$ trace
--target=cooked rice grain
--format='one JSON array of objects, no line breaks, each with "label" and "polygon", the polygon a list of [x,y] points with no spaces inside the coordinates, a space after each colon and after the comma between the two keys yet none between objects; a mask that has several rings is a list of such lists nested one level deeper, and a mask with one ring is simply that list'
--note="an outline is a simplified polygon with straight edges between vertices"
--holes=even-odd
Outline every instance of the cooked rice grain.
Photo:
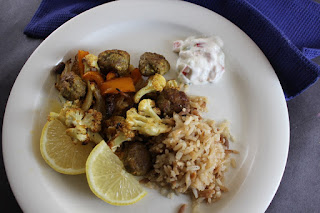
[{"label": "cooked rice grain", "polygon": [[207,107],[207,103],[208,101],[207,97],[199,96],[190,96],[189,94],[188,98],[189,97],[191,109],[191,113],[194,110],[201,112],[206,112],[208,111]]},{"label": "cooked rice grain", "polygon": [[[224,173],[228,165],[230,165],[229,155],[225,152],[227,148],[224,142],[230,138],[228,126],[229,122],[225,122],[218,125],[212,120],[204,120],[200,116],[192,114],[185,116],[174,114],[173,118],[175,122],[175,125],[167,137],[162,140],[159,140],[149,149],[157,154],[154,169],[149,176],[150,180],[160,185],[169,187],[177,193],[190,193],[199,201],[205,200],[210,203],[219,199],[222,193],[228,189],[223,185]],[[193,98],[190,100],[200,101],[200,104],[192,106],[199,110],[199,106],[202,109],[206,108],[205,100]]]}]

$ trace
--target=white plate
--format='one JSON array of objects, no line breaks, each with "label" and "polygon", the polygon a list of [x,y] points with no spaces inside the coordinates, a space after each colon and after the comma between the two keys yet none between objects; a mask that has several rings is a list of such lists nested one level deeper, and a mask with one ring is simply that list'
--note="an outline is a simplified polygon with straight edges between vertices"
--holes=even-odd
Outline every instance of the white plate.
[{"label": "white plate", "polygon": [[3,145],[4,159],[8,177],[14,193],[22,209],[27,212],[176,212],[181,203],[189,202],[186,196],[176,196],[171,200],[160,195],[157,191],[148,190],[148,195],[139,202],[131,206],[118,207],[107,204],[95,197],[90,191],[84,176],[68,176],[56,173],[48,167],[40,155],[39,142],[41,129],[46,119],[47,106],[53,96],[54,75],[49,74],[49,70],[60,61],[74,56],[77,49],[84,49],[96,54],[106,49],[124,49],[131,54],[133,64],[137,66],[139,57],[145,51],[157,52],[164,55],[174,68],[177,55],[172,52],[172,42],[177,39],[183,39],[191,35],[218,35],[223,39],[226,58],[226,72],[219,83],[212,85],[190,87],[190,93],[209,96],[209,113],[205,116],[220,121],[226,119],[231,122],[231,130],[237,141],[231,146],[241,152],[236,158],[238,168],[228,171],[226,183],[230,191],[224,195],[223,199],[213,205],[202,205],[203,212],[264,212],[271,201],[279,185],[286,164],[289,142],[289,122],[285,99],[277,77],[267,59],[253,41],[237,27],[227,20],[211,11],[189,3],[178,1],[163,1],[139,2],[119,1],[100,6],[81,14],[65,24],[53,33],[36,49],[23,68],[16,81],[7,104],[3,128]]}]

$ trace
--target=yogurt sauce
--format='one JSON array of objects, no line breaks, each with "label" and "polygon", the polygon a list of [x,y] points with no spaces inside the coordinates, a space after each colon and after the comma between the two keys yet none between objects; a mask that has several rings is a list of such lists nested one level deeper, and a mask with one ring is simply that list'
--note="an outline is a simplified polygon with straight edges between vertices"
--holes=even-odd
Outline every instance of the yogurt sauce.
[{"label": "yogurt sauce", "polygon": [[193,84],[198,85],[217,82],[223,74],[225,70],[225,56],[222,50],[223,42],[219,37],[215,36],[201,38],[192,36],[193,37],[188,37],[185,41],[179,40],[174,42],[173,47],[173,51],[179,53],[179,57],[177,61],[176,67],[178,74],[178,79],[183,82],[189,84]]}]

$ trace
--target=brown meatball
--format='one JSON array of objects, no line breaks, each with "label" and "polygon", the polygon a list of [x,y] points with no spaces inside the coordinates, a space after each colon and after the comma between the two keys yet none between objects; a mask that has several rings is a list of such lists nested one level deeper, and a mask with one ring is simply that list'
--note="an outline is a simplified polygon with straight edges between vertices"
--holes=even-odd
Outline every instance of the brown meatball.
[{"label": "brown meatball", "polygon": [[169,71],[170,70],[170,66],[169,62],[165,59],[165,57],[156,53],[146,52],[142,55],[141,55],[139,63],[139,68],[142,75],[146,76],[150,76],[155,74],[156,73],[163,75]]},{"label": "brown meatball", "polygon": [[61,95],[67,99],[71,101],[79,99],[82,97],[84,97],[86,93],[86,83],[82,80],[80,76],[71,71],[63,71],[60,77],[60,81],[56,84],[56,88],[59,90]]},{"label": "brown meatball", "polygon": [[142,176],[146,174],[151,168],[152,164],[151,159],[151,155],[147,148],[143,143],[139,142],[127,142],[125,145],[123,156],[123,162],[126,170],[130,173],[137,176]]},{"label": "brown meatball", "polygon": [[121,76],[125,76],[125,75],[129,74],[129,70],[128,70],[130,62],[130,56],[126,51],[120,50],[105,50],[107,51],[101,52],[98,56],[98,64],[100,69],[102,73],[106,74],[111,71],[115,71]]},{"label": "brown meatball", "polygon": [[157,99],[156,102],[157,105],[163,113],[165,115],[167,115],[172,116],[174,112],[178,113],[182,111],[183,108],[185,108],[187,113],[188,110],[189,112],[190,107],[190,103],[189,99],[185,93],[176,89],[170,88],[165,88],[160,94]]}]

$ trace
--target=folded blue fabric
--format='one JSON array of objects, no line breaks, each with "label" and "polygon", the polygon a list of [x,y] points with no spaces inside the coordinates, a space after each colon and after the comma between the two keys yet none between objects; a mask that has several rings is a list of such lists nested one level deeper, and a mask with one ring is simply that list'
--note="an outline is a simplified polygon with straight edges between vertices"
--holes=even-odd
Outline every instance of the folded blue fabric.
[{"label": "folded blue fabric", "polygon": [[[320,75],[320,67],[309,59],[320,55],[320,4],[309,0],[267,0],[216,0],[212,1],[204,0],[187,0],[187,1],[207,8],[225,17],[242,29],[260,48],[264,53],[273,67],[278,77],[287,100],[289,100],[296,96],[316,82]],[[53,31],[65,22],[73,17],[86,10],[109,1],[107,0],[57,0],[53,1],[47,0],[43,0],[31,21],[25,29],[24,33],[29,36],[37,38],[45,38]]]},{"label": "folded blue fabric", "polygon": [[70,19],[83,12],[91,8],[109,1],[104,0],[93,0],[95,1],[89,0],[42,0],[41,4],[33,17],[30,22],[25,29],[24,32],[27,35],[34,38],[45,38],[56,29],[64,23]]},{"label": "folded blue fabric", "polygon": [[320,56],[320,49],[308,48],[303,48],[303,51],[302,51],[305,56],[309,59],[312,59],[317,57]]}]

